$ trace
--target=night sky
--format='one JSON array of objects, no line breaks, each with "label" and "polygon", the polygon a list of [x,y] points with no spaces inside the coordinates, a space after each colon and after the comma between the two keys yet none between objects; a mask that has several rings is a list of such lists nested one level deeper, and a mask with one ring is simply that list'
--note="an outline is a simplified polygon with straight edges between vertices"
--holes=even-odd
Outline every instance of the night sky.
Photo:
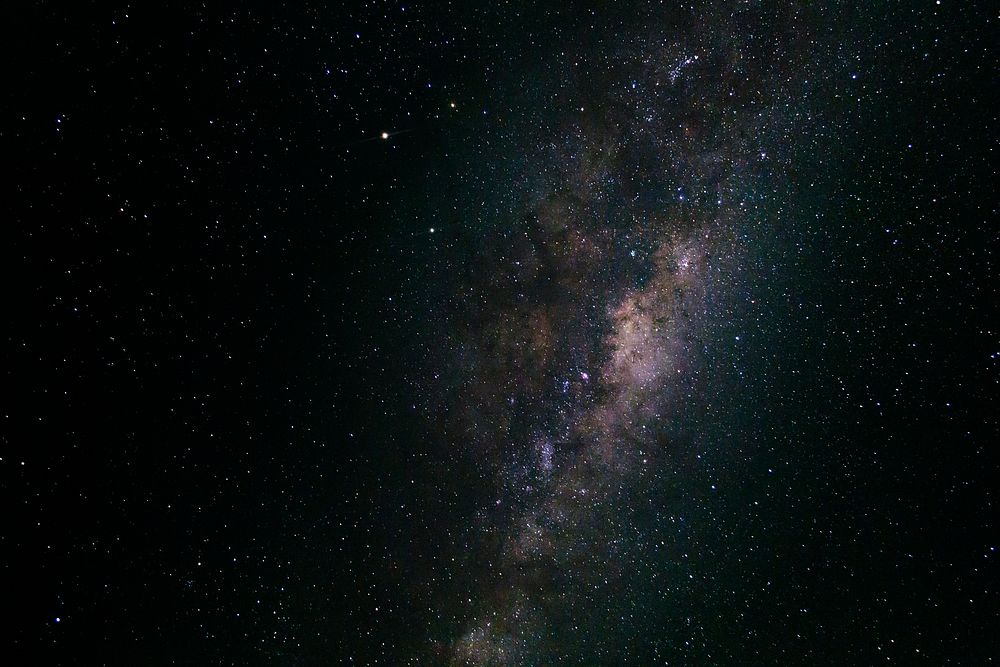
[{"label": "night sky", "polygon": [[152,665],[982,665],[1000,659],[1000,455],[1000,337],[996,9],[976,2],[412,2],[56,3],[37,0],[3,6],[5,82],[0,100],[6,281],[4,426],[0,454],[3,651],[9,664]]}]

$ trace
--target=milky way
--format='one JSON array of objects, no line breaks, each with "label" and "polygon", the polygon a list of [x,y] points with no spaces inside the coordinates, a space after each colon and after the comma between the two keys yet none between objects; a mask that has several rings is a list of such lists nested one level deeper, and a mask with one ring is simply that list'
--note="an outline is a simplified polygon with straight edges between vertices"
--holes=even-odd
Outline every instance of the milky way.
[{"label": "milky way", "polygon": [[[651,500],[642,493],[644,480],[661,474],[676,446],[668,432],[683,427],[679,406],[701,399],[704,351],[719,344],[716,323],[726,320],[746,228],[786,222],[773,217],[789,176],[789,137],[808,128],[807,68],[820,55],[803,48],[806,18],[797,10],[767,15],[750,9],[729,16],[709,9],[694,20],[629,38],[598,53],[574,52],[566,56],[569,82],[531,99],[580,99],[580,109],[566,109],[550,136],[523,132],[514,137],[525,157],[512,177],[516,194],[506,199],[509,224],[496,232],[487,257],[460,288],[466,305],[456,319],[458,388],[439,405],[454,439],[475,458],[490,462],[496,499],[480,513],[480,565],[489,569],[472,617],[460,635],[444,645],[457,664],[527,664],[587,645],[598,655],[616,655],[590,632],[609,632],[584,610],[587,599],[619,596],[627,608],[644,586],[635,563],[642,555],[643,528],[628,515]],[[761,223],[758,213],[765,205],[773,218]]]}]

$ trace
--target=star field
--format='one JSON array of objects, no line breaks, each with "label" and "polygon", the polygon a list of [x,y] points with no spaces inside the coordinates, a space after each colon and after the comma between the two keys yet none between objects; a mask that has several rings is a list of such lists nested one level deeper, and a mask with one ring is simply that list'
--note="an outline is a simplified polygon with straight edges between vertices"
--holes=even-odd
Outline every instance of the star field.
[{"label": "star field", "polygon": [[0,472],[8,512],[2,573],[12,615],[5,644],[15,663],[78,664],[650,665],[991,664],[998,652],[996,477],[998,359],[992,26],[984,7],[935,1],[850,7],[832,3],[398,3],[60,7],[46,3],[10,12],[11,77],[0,139],[15,173],[8,181],[10,293],[6,424]]}]

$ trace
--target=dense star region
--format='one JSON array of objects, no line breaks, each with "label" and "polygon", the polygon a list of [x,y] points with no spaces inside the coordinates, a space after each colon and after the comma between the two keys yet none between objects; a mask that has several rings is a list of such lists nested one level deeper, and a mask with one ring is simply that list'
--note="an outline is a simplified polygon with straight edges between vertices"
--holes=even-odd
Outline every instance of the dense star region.
[{"label": "dense star region", "polygon": [[984,665],[1000,656],[997,518],[1000,361],[996,214],[995,11],[949,0],[849,5],[811,2],[400,3],[241,3],[235,7],[59,6],[45,1],[8,12],[11,81],[0,127],[1,150],[17,168],[5,199],[14,276],[7,340],[9,399],[0,473],[8,520],[0,535],[11,618],[3,633],[12,664],[247,665]]},{"label": "dense star region", "polygon": [[711,14],[594,55],[570,52],[553,81],[539,82],[539,97],[566,95],[589,105],[556,120],[548,136],[515,136],[525,164],[499,206],[510,222],[495,234],[488,259],[473,270],[446,354],[457,352],[456,385],[432,411],[452,422],[454,440],[491,463],[497,497],[476,516],[477,528],[487,535],[479,549],[490,572],[473,605],[473,619],[450,649],[458,663],[503,664],[596,657],[613,662],[625,659],[642,641],[627,629],[641,626],[645,607],[671,597],[670,574],[644,565],[671,531],[660,524],[677,505],[654,497],[676,464],[678,433],[701,427],[683,409],[704,400],[706,357],[741,340],[729,337],[736,300],[754,301],[754,289],[740,272],[753,236],[769,236],[790,219],[795,203],[788,187],[793,141],[814,141],[808,77],[827,54],[802,49],[809,41],[806,13],[745,11],[732,15]]}]

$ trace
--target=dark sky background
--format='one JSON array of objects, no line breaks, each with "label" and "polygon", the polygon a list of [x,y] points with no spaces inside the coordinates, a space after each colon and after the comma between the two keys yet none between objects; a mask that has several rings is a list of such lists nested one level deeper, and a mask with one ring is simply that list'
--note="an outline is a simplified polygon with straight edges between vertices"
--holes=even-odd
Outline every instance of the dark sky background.
[{"label": "dark sky background", "polygon": [[997,506],[1000,360],[996,195],[996,15],[981,3],[920,1],[872,3],[712,2],[679,3],[189,3],[15,2],[2,8],[6,81],[0,103],[7,243],[6,402],[0,459],[5,649],[12,664],[251,665],[986,664],[997,658],[1000,603]]}]

